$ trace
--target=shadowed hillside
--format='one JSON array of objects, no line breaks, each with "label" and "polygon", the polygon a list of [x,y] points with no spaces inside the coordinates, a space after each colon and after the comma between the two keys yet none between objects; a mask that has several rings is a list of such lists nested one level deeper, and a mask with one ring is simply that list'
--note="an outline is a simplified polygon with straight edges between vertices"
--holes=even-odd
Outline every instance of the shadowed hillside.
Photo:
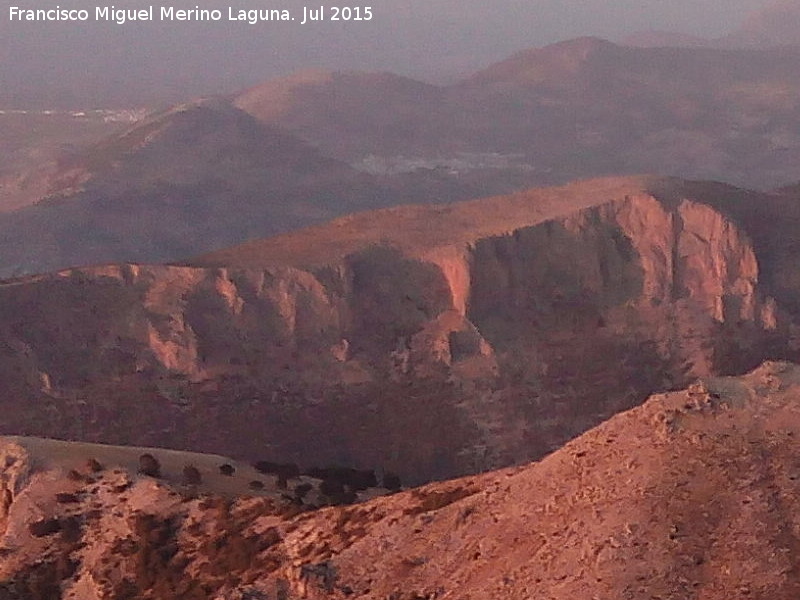
[{"label": "shadowed hillside", "polygon": [[[515,177],[483,180],[479,173],[462,181],[432,170],[381,176],[361,172],[338,160],[329,158],[281,128],[263,124],[223,101],[198,101],[172,108],[139,121],[129,129],[79,152],[64,154],[56,163],[22,177],[23,196],[8,187],[5,202],[25,205],[0,215],[0,276],[5,277],[81,265],[121,261],[156,262],[180,258],[320,222],[346,213],[411,201],[444,202],[483,195],[489,190],[509,190],[516,186]],[[42,196],[32,204],[30,193],[38,191]]]}]

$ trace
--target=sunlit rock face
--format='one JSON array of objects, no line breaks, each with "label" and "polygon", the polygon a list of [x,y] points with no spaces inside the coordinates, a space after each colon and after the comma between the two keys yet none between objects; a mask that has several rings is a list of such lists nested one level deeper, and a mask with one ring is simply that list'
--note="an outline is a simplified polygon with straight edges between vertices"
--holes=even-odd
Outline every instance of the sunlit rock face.
[{"label": "sunlit rock face", "polygon": [[[395,470],[415,481],[492,468],[543,455],[602,419],[642,401],[651,392],[683,385],[696,376],[741,372],[770,357],[790,357],[797,351],[794,313],[781,302],[792,297],[785,288],[773,292],[774,268],[763,277],[758,255],[777,252],[763,241],[757,219],[728,208],[733,188],[691,188],[679,181],[641,178],[596,181],[443,207],[410,207],[352,216],[320,227],[204,256],[184,265],[117,265],[74,269],[0,285],[2,351],[0,355],[10,431],[86,437],[95,440],[175,445],[256,457],[279,457],[306,463],[343,462]],[[756,223],[756,239],[747,234],[750,221]]]}]

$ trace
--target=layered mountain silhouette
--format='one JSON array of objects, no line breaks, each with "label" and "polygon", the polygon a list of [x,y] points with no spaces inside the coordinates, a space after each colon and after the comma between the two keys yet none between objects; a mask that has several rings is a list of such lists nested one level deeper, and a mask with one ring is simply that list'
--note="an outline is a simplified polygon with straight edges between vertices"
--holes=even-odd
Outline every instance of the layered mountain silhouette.
[{"label": "layered mountain silhouette", "polygon": [[411,202],[449,202],[600,175],[648,172],[723,181],[758,188],[786,185],[800,179],[800,140],[795,129],[800,83],[797,49],[747,50],[623,47],[591,37],[522,52],[451,86],[436,86],[389,74],[307,72],[251,89],[231,98],[191,102],[154,115],[87,149],[76,149],[3,189],[2,205],[17,209],[0,214],[0,277],[38,272],[79,265],[124,261],[169,261],[312,224],[355,211]]},{"label": "layered mountain silhouette", "polygon": [[800,73],[790,25],[796,3],[779,3],[754,16],[739,32],[705,47],[698,39],[644,38],[636,48],[587,37],[519,53],[451,85],[434,85],[387,73],[306,71],[226,97],[188,101],[123,126],[97,111],[90,132],[64,113],[43,131],[0,143],[9,156],[0,165],[0,427],[0,484],[0,600],[66,599],[233,600],[359,598],[402,600],[517,598],[797,598],[797,400],[800,378],[800,243]]},{"label": "layered mountain silhouette", "polygon": [[5,432],[209,451],[248,458],[390,469],[412,483],[498,467],[542,456],[610,415],[635,405],[652,392],[684,385],[699,375],[740,373],[768,358],[798,358],[797,204],[790,196],[761,194],[718,184],[644,177],[598,180],[449,205],[399,207],[345,217],[328,224],[202,256],[180,265],[125,264],[71,269],[0,284],[0,376]]},{"label": "layered mountain silhouette", "polygon": [[[516,178],[504,176],[485,182],[478,175],[458,180],[433,170],[379,177],[357,170],[338,159],[326,157],[322,152],[280,128],[263,124],[224,101],[195,101],[151,116],[121,134],[110,137],[84,151],[71,153],[24,177],[21,198],[9,191],[6,203],[28,205],[0,214],[0,276],[43,271],[74,265],[128,260],[145,261],[173,260],[246,240],[292,229],[355,211],[422,199],[434,203],[483,195],[487,189],[514,189]],[[40,201],[30,204],[30,190],[44,190]]]},{"label": "layered mountain silhouette", "polygon": [[[15,439],[3,441],[2,557],[0,590],[7,598],[132,597],[159,600],[215,598],[268,598],[473,599],[702,597],[714,600],[738,597],[791,600],[800,592],[797,573],[798,445],[800,434],[797,402],[800,368],[786,363],[768,363],[740,378],[706,378],[683,391],[653,396],[641,406],[612,418],[537,463],[431,485],[351,506],[297,514],[273,498],[194,497],[185,487],[139,474],[108,462],[87,473],[85,463],[101,448]],[[193,456],[202,469],[215,460]],[[213,470],[201,475],[220,478]]]},{"label": "layered mountain silhouette", "polygon": [[[227,97],[191,101],[148,116],[125,129],[97,121],[97,131],[116,131],[98,142],[56,125],[52,139],[81,140],[64,152],[33,152],[30,141],[6,143],[14,156],[0,166],[0,432],[0,484],[0,600],[363,598],[390,600],[517,598],[797,598],[797,398],[800,370],[800,173],[798,48],[734,49],[696,47],[625,47],[591,37],[520,52],[453,85],[433,85],[390,74],[304,72]],[[772,9],[746,26],[751,46],[775,24]]]},{"label": "layered mountain silhouette", "polygon": [[378,189],[347,166],[325,157],[292,136],[258,124],[247,115],[223,104],[202,102],[178,107],[148,119],[121,135],[112,137],[83,153],[63,158],[55,176],[48,172],[49,195],[39,203],[3,216],[4,273],[123,259],[160,260],[188,254],[267,232],[277,231],[380,202]]},{"label": "layered mountain silhouette", "polygon": [[[797,94],[798,80],[794,68],[798,50],[787,48],[762,51],[673,48],[635,48],[619,46],[596,38],[581,38],[519,53],[452,86],[437,87],[390,75],[338,74],[309,74],[267,84],[240,95],[235,104],[263,121],[284,126],[320,146],[328,154],[359,161],[366,154],[441,157],[459,152],[515,155],[537,173],[541,183],[557,183],[590,175],[647,172],[718,179],[755,186],[771,185],[767,170],[781,168],[781,150],[769,138],[793,111],[793,103],[783,104],[770,90],[792,97]],[[776,119],[756,125],[756,114]],[[737,156],[747,156],[751,166],[744,164]]]},{"label": "layered mountain silhouette", "polygon": [[727,43],[735,45],[760,47],[800,45],[800,36],[797,31],[800,24],[800,4],[795,0],[777,0],[750,14],[738,29],[722,39]]},{"label": "layered mountain silhouette", "polygon": [[734,49],[739,48],[774,48],[784,46],[800,46],[800,36],[797,31],[800,24],[800,4],[795,0],[777,0],[752,11],[736,29],[718,38],[707,38],[669,31],[655,30],[639,32],[625,36],[622,41],[624,45],[643,47],[701,47]]},{"label": "layered mountain silhouette", "polygon": [[[780,49],[763,52],[676,48],[627,48],[593,38],[584,38],[520,53],[445,89],[387,75],[315,74],[269,83],[238,96],[236,104],[263,121],[287,127],[331,154],[353,162],[366,158],[423,156],[429,158],[497,154],[514,166],[522,166],[537,183],[559,183],[592,175],[649,172],[716,179],[753,186],[772,186],[788,175],[788,181],[797,177],[776,172],[791,164],[783,160],[794,152],[789,125],[794,104],[782,104],[769,90],[782,89],[790,97],[796,95],[798,83],[794,71],[797,50]],[[756,115],[770,114],[770,122],[760,121]],[[398,160],[378,164],[398,168]]]}]

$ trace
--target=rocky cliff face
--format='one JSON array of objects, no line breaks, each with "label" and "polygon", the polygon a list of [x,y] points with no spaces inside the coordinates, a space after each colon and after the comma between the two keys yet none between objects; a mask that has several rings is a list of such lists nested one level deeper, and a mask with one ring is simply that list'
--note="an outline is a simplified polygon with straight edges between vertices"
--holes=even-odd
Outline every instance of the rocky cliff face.
[{"label": "rocky cliff face", "polygon": [[[401,218],[396,210],[368,215],[374,230],[367,235],[353,219],[312,231],[322,250],[316,257],[313,242],[294,257],[263,254],[237,265],[236,252],[198,259],[195,266],[115,266],[75,269],[0,285],[3,392],[6,431],[79,437],[113,442],[188,447],[252,457],[290,459],[305,463],[346,463],[399,470],[406,480],[417,481],[489,468],[540,456],[609,415],[639,403],[651,391],[681,385],[695,376],[746,370],[766,357],[794,355],[794,319],[761,283],[757,251],[741,223],[699,196],[689,200],[680,192],[652,194],[636,182],[628,182],[613,195],[604,195],[609,182],[593,182],[580,189],[547,190],[542,197],[492,199],[483,213],[478,202],[442,209],[421,209]],[[408,243],[422,223],[437,231],[424,243]],[[291,236],[274,242],[286,250],[296,242]],[[455,225],[436,230],[435,219]],[[392,231],[381,230],[384,214]]]},{"label": "rocky cliff face", "polygon": [[0,529],[0,596],[13,600],[142,598],[148,600],[340,599],[350,597],[383,600],[578,598],[700,597],[721,600],[733,597],[791,600],[800,592],[797,570],[798,461],[800,368],[786,363],[768,363],[740,378],[705,378],[682,391],[655,395],[639,407],[616,416],[574,440],[539,463],[426,486],[355,505],[298,513],[269,498],[224,498],[214,494],[196,495],[177,485],[136,474],[112,462],[87,474],[74,447],[36,440],[1,440],[2,482],[12,481],[27,469],[3,507],[14,519]]}]

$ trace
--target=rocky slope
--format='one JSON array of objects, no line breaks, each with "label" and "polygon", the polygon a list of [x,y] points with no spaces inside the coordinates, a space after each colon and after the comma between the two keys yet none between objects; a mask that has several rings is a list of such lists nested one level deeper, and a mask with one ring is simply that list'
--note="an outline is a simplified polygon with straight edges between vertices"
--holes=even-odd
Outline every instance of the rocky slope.
[{"label": "rocky slope", "polygon": [[326,225],[201,257],[184,265],[124,265],[76,269],[0,284],[0,386],[6,432],[203,450],[250,458],[389,468],[411,483],[478,471],[539,457],[614,413],[637,404],[653,391],[678,386],[699,375],[743,372],[766,358],[797,357],[798,286],[793,285],[797,213],[783,215],[778,229],[770,227],[785,201],[725,186],[649,178],[599,180],[454,205],[404,207],[347,217]]},{"label": "rocky slope", "polygon": [[538,463],[432,485],[353,506],[294,514],[279,511],[266,499],[223,500],[214,496],[186,497],[162,483],[112,467],[92,474],[92,482],[67,477],[64,467],[50,465],[40,451],[38,467],[18,444],[4,444],[4,514],[11,516],[2,530],[1,593],[13,600],[71,598],[214,599],[313,599],[354,597],[379,600],[578,598],[744,598],[791,600],[800,592],[798,573],[798,463],[800,367],[784,363],[767,363],[743,378],[705,378],[683,391],[656,395],[639,407],[611,418]]},{"label": "rocky slope", "polygon": [[58,161],[68,154],[74,154],[123,129],[126,123],[138,117],[136,111],[66,111],[0,110],[0,212],[14,210],[39,200],[49,193],[48,181],[53,172],[59,172]]}]

